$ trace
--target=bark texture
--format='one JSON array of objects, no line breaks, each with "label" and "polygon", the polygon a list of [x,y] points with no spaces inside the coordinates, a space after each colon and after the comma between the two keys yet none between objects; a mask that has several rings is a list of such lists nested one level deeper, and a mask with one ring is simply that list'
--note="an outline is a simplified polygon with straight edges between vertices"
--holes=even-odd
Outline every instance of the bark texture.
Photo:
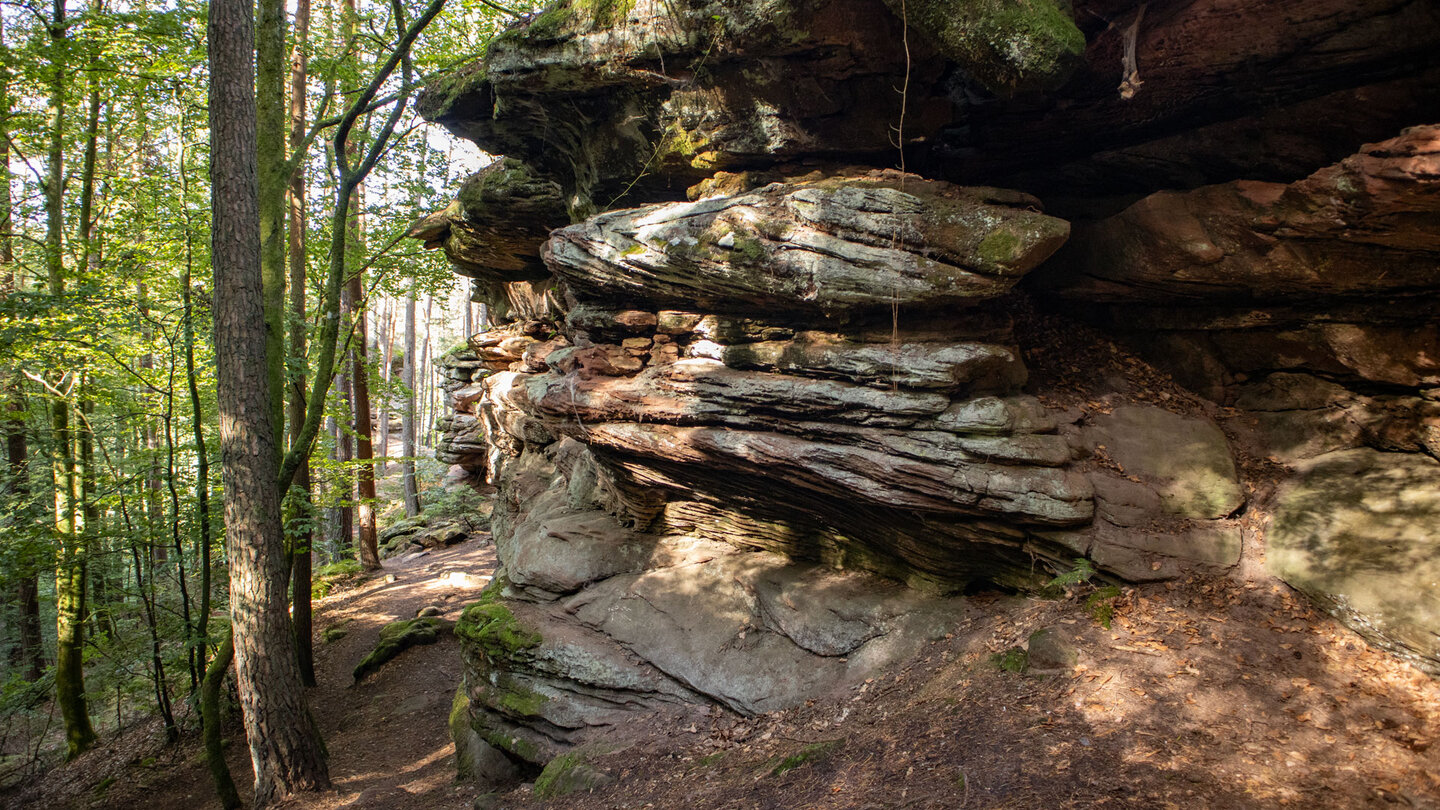
[{"label": "bark texture", "polygon": [[260,270],[253,77],[253,27],[250,4],[221,0],[211,5],[209,25],[212,173],[212,253],[215,271],[215,335],[217,347],[217,381],[225,493],[225,512],[231,579],[230,597],[237,677],[255,777],[255,806],[266,807],[296,792],[329,787],[325,753],[305,701],[288,612],[288,582],[277,478],[278,459],[269,377],[253,373],[266,366],[266,334]]}]

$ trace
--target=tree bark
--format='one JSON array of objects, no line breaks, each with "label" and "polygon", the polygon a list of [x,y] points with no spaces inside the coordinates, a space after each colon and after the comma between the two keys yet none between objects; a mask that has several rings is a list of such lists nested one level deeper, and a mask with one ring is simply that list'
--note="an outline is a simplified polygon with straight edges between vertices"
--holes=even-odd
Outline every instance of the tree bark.
[{"label": "tree bark", "polygon": [[353,360],[351,381],[355,439],[355,458],[358,463],[355,472],[357,496],[358,557],[365,570],[377,570],[381,567],[378,551],[377,529],[374,508],[376,497],[372,443],[372,430],[366,350],[367,342],[365,309],[363,293],[362,272],[357,272],[348,282],[353,322],[355,331],[350,342]]},{"label": "tree bark", "polygon": [[266,807],[299,791],[325,789],[330,783],[324,749],[306,704],[288,611],[287,557],[281,523],[277,448],[270,374],[255,375],[255,369],[267,368],[267,339],[260,255],[253,59],[254,33],[250,3],[239,0],[213,0],[209,10],[212,243],[217,390],[220,419],[227,547],[230,564],[230,600],[236,673],[255,778],[255,807]]},{"label": "tree bark", "polygon": [[229,771],[224,755],[219,705],[220,694],[225,675],[234,659],[233,634],[227,633],[206,672],[201,691],[200,701],[203,729],[203,739],[207,763],[219,797],[224,810],[235,810],[242,807],[243,803]]},{"label": "tree bark", "polygon": [[[376,351],[381,356],[381,370],[379,375],[383,382],[383,394],[380,405],[380,422],[379,429],[380,445],[379,456],[383,459],[388,459],[390,452],[390,440],[392,375],[391,364],[393,357],[393,300],[386,300],[377,323]],[[382,476],[388,468],[388,460],[382,460],[380,470]]]},{"label": "tree bark", "polygon": [[[305,176],[303,154],[305,147],[307,61],[310,14],[309,0],[297,0],[294,25],[295,41],[291,63],[290,146],[294,168],[289,179],[289,215],[290,357],[289,402],[290,442],[292,447],[298,442],[300,430],[306,420],[306,309]],[[306,686],[316,685],[313,656],[311,587],[313,543],[314,534],[309,460],[307,454],[296,473],[293,489],[302,528],[290,532],[293,621],[296,648],[302,679]]]},{"label": "tree bark", "polygon": [[256,134],[261,275],[263,288],[266,343],[266,371],[274,399],[269,410],[278,442],[284,435],[285,330],[286,240],[286,192],[290,182],[290,173],[285,151],[287,132],[285,92],[288,77],[285,62],[286,17],[284,0],[259,0],[256,4]]},{"label": "tree bark", "polygon": [[415,384],[416,362],[416,302],[413,287],[406,294],[405,344],[402,374],[402,385],[405,390],[405,404],[402,414],[402,479],[404,494],[404,504],[407,517],[419,516],[420,508],[415,472],[416,438],[415,427],[416,405]]},{"label": "tree bark", "polygon": [[[66,730],[67,758],[75,757],[93,745],[97,738],[89,718],[83,682],[84,621],[86,604],[86,555],[79,529],[76,498],[79,487],[70,417],[70,404],[63,394],[52,398],[51,419],[56,534],[59,546],[56,573],[57,636],[56,665],[56,697]],[[65,292],[64,241],[64,153],[68,50],[65,0],[54,0],[48,27],[51,48],[49,116],[49,141],[45,195],[46,219],[46,261],[50,293],[60,309]],[[63,371],[53,376],[58,392],[65,384]]]}]

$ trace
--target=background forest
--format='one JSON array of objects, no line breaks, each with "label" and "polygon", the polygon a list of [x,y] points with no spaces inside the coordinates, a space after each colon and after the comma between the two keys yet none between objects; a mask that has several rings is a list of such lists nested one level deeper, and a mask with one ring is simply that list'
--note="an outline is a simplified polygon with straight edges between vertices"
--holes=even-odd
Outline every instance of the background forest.
[{"label": "background forest", "polygon": [[[198,726],[197,702],[206,667],[228,636],[227,585],[214,366],[205,4],[57,1],[5,3],[0,43],[5,195],[0,201],[0,359],[8,458],[0,480],[0,782],[24,778],[137,720],[158,716],[171,737]],[[440,257],[403,238],[409,223],[447,202],[459,168],[475,170],[485,158],[421,123],[408,106],[423,81],[479,56],[472,50],[510,19],[510,13],[476,0],[452,0],[406,51],[399,33],[436,11],[342,0],[300,1],[288,9],[267,0],[257,8],[260,204],[266,295],[284,321],[270,324],[271,375],[288,399],[287,414],[273,413],[293,446],[310,408],[324,418],[287,498],[285,512],[302,672],[307,667],[312,566],[378,567],[375,477],[399,466],[406,484],[403,514],[419,510],[439,400],[434,364],[482,315]],[[339,309],[334,352],[328,356],[322,326]],[[354,196],[336,211],[342,186]]]}]

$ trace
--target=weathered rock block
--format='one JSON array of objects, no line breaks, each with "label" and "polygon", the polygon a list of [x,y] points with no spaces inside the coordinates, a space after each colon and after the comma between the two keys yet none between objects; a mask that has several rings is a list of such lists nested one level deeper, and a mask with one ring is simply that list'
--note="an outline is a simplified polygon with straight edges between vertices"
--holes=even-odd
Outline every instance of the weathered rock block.
[{"label": "weathered rock block", "polygon": [[1300,467],[1300,476],[1281,490],[1267,536],[1267,566],[1279,577],[1319,601],[1352,628],[1435,674],[1440,674],[1440,537],[1434,530],[1440,520],[1440,462],[1425,456],[1358,449],[1322,455]]},{"label": "weathered rock block", "polygon": [[1036,212],[1038,200],[997,189],[961,188],[900,175],[882,175],[774,185],[747,194],[608,213],[556,232],[546,246],[547,264],[578,298],[665,309],[697,306],[712,312],[833,315],[893,308],[928,308],[971,303],[1001,295],[1058,248],[1069,234],[1068,223]]}]

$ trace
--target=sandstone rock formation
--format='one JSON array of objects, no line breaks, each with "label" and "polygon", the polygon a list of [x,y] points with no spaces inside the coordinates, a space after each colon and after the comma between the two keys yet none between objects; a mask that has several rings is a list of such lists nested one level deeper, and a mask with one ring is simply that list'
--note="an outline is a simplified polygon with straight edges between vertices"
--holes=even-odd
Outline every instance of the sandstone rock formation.
[{"label": "sandstone rock formation", "polygon": [[1034,589],[1072,568],[1131,583],[1260,564],[1419,665],[1440,670],[1434,600],[1404,596],[1432,575],[1429,501],[1440,443],[1438,128],[1413,118],[1439,95],[1440,12],[1431,4],[1382,1],[1291,3],[975,2],[953,16],[944,3],[861,0],[581,3],[558,3],[492,42],[484,60],[430,87],[423,113],[505,158],[465,182],[455,205],[413,226],[412,235],[444,250],[490,304],[492,327],[441,364],[453,410],[438,455],[497,486],[492,528],[504,573],[457,626],[468,660],[454,728],[472,773],[529,773],[561,753],[658,713],[678,719],[710,707],[750,715],[829,693],[911,653],[955,618],[967,587]]}]

